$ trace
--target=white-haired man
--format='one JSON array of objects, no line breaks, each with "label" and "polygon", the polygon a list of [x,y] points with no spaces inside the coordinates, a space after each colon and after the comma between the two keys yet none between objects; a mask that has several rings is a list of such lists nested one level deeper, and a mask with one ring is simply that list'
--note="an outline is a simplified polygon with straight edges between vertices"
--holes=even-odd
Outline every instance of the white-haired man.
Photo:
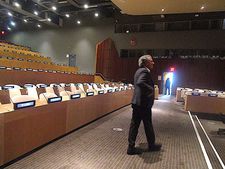
[{"label": "white-haired man", "polygon": [[135,143],[138,132],[138,129],[140,125],[140,122],[143,121],[145,132],[147,138],[148,146],[148,150],[151,151],[159,151],[161,148],[161,144],[156,144],[155,141],[155,136],[153,127],[152,122],[152,111],[151,109],[154,103],[154,85],[150,72],[153,68],[154,62],[151,56],[149,55],[144,55],[139,58],[138,62],[139,68],[136,72],[134,76],[134,94],[132,100],[132,104],[133,112],[130,127],[128,140],[129,144],[127,151],[128,156],[129,155],[140,154],[140,150],[139,152],[135,147]]}]

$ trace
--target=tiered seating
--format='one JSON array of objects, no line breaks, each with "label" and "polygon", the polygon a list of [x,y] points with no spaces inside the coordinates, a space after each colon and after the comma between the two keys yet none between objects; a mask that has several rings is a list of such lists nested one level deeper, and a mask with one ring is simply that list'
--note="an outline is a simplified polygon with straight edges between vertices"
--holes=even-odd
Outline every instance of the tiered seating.
[{"label": "tiered seating", "polygon": [[35,70],[39,69],[47,71],[52,71],[67,72],[71,72],[75,73],[79,70],[75,67],[72,67],[59,65],[52,63],[51,59],[48,57],[44,57],[39,54],[41,53],[31,51],[28,47],[17,46],[13,44],[6,43],[0,42],[0,66],[4,68],[4,67],[9,68],[16,68],[17,70],[22,69]]},{"label": "tiered seating", "polygon": [[21,46],[16,44],[4,41],[0,41],[0,46],[10,48],[21,50],[28,50],[26,51],[30,50],[30,47]]}]

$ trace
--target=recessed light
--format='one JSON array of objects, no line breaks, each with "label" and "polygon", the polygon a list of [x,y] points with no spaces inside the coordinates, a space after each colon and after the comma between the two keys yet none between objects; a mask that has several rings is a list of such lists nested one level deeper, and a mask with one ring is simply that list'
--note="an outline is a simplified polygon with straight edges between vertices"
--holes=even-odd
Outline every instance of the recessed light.
[{"label": "recessed light", "polygon": [[28,22],[27,19],[22,20],[26,23]]},{"label": "recessed light", "polygon": [[33,12],[35,13],[33,14],[38,15],[38,12],[36,11]]},{"label": "recessed light", "polygon": [[48,22],[51,22],[51,18],[47,18]]},{"label": "recessed light", "polygon": [[160,10],[163,12],[166,10],[163,8]]},{"label": "recessed light", "polygon": [[65,15],[68,19],[70,16],[69,14],[65,14]]},{"label": "recessed light", "polygon": [[16,25],[16,23],[12,21],[11,20],[10,24],[15,27]]},{"label": "recessed light", "polygon": [[81,24],[81,21],[79,20],[77,20],[77,24]]},{"label": "recessed light", "polygon": [[52,10],[56,11],[57,10],[56,6],[52,6]]},{"label": "recessed light", "polygon": [[21,5],[17,2],[12,3],[14,4],[14,7],[15,5],[18,9],[20,6]]},{"label": "recessed light", "polygon": [[86,9],[89,7],[88,4],[85,4],[84,7]]},{"label": "recessed light", "polygon": [[36,27],[41,28],[41,25],[39,24],[36,25],[38,26]]},{"label": "recessed light", "polygon": [[13,16],[11,12],[6,13],[10,16]]},{"label": "recessed light", "polygon": [[129,33],[129,30],[126,30],[126,33]]},{"label": "recessed light", "polygon": [[94,17],[96,17],[100,16],[99,15],[98,11],[97,13],[96,11],[94,15],[96,16]]},{"label": "recessed light", "polygon": [[206,7],[203,6],[202,5],[200,9],[202,10]]},{"label": "recessed light", "polygon": [[195,17],[199,17],[199,14],[195,14]]}]

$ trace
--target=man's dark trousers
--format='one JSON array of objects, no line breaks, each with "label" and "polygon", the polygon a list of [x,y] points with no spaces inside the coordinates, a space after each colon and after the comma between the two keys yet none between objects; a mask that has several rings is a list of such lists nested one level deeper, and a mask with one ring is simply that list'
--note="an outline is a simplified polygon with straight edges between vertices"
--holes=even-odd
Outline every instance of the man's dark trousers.
[{"label": "man's dark trousers", "polygon": [[138,132],[138,129],[140,125],[140,122],[143,121],[145,132],[147,139],[148,144],[149,148],[150,146],[155,144],[155,136],[153,127],[152,122],[152,116],[151,107],[142,107],[132,104],[133,112],[130,127],[128,142],[129,142],[129,147],[132,148],[135,146],[135,143]]}]

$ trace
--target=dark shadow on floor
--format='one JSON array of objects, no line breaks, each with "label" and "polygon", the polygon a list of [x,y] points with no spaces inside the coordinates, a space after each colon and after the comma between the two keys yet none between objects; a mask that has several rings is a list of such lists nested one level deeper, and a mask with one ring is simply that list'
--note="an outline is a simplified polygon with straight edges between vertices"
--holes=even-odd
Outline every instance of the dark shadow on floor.
[{"label": "dark shadow on floor", "polygon": [[162,157],[163,149],[159,150],[161,151],[152,152],[148,152],[148,144],[146,143],[140,143],[138,147],[138,148],[142,149],[143,153],[138,156],[141,157],[144,161],[144,163],[148,163],[151,164],[156,163],[160,161],[162,161]]}]

